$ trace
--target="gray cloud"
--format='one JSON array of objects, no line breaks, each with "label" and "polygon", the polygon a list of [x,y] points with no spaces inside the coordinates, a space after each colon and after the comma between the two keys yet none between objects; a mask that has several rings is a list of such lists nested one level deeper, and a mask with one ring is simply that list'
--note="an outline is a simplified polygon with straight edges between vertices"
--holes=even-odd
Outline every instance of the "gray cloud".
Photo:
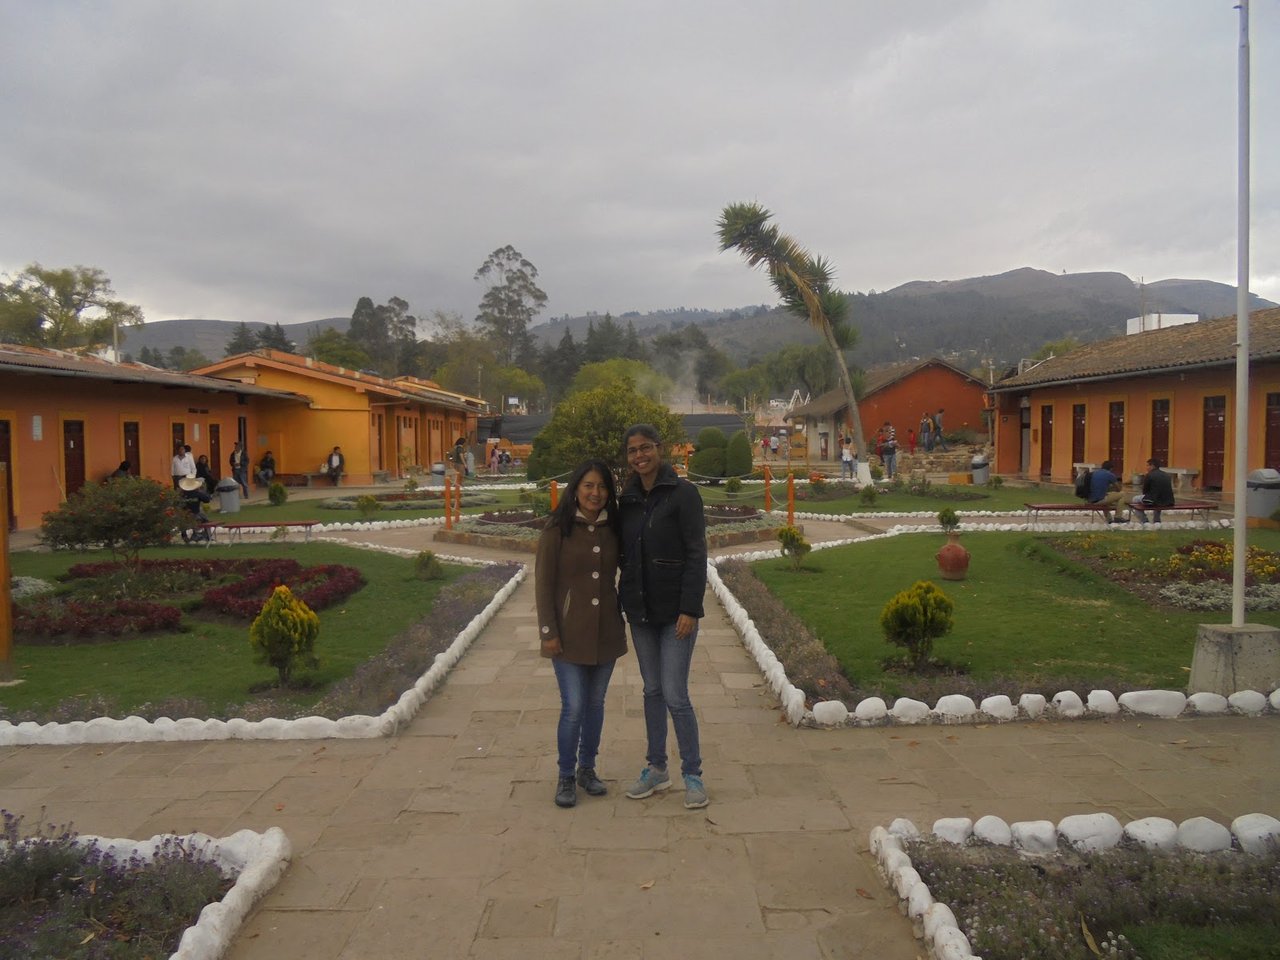
[{"label": "gray cloud", "polygon": [[[539,267],[551,314],[688,306],[728,307],[772,300],[766,281],[715,248],[714,220],[725,203],[750,198],[773,208],[782,227],[831,259],[847,289],[886,289],[904,281],[988,274],[1026,265],[1053,270],[1116,270],[1151,280],[1184,275],[1234,282],[1237,16],[1229,0],[1001,0],[891,4],[744,2],[597,4],[585,0],[342,4],[330,2],[179,4],[149,0],[41,4],[0,0],[0,79],[7,130],[0,147],[0,271],[84,262],[107,270],[120,296],[142,304],[151,320],[185,315],[288,322],[349,313],[358,296],[404,296],[420,314],[437,308],[473,315],[480,293],[471,276],[490,251],[510,242]],[[1280,300],[1280,137],[1280,4],[1253,2],[1253,290]]]}]

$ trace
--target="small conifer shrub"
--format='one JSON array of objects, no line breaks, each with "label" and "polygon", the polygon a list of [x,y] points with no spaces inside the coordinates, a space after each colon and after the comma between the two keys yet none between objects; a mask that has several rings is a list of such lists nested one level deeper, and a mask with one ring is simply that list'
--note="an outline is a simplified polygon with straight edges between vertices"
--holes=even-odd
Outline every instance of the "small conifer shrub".
[{"label": "small conifer shrub", "polygon": [[269,665],[277,669],[279,686],[287,686],[297,665],[314,666],[318,664],[314,649],[320,626],[319,617],[301,600],[294,596],[288,587],[282,584],[276,587],[250,628],[250,643],[257,653],[257,662]]},{"label": "small conifer shrub", "polygon": [[895,595],[882,610],[880,621],[886,640],[907,650],[907,667],[916,672],[925,667],[931,658],[934,639],[950,632],[954,626],[952,601],[931,581],[918,581],[910,588]]}]

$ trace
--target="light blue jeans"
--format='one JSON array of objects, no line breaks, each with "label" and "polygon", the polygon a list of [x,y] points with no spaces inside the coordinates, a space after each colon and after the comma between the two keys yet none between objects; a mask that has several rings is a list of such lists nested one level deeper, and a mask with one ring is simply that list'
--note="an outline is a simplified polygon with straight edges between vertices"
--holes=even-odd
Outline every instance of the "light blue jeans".
[{"label": "light blue jeans", "polygon": [[615,661],[594,665],[572,664],[555,657],[552,661],[561,697],[561,711],[557,731],[559,775],[564,779],[575,776],[575,766],[586,769],[594,769],[602,733],[604,717],[604,704]]},{"label": "light blue jeans", "polygon": [[683,640],[676,638],[675,622],[664,625],[631,625],[632,640],[643,682],[643,704],[648,745],[646,759],[649,766],[665,769],[667,765],[667,713],[671,716],[681,757],[681,774],[701,776],[702,772],[697,719],[689,698],[688,681],[692,656],[697,635],[696,626],[691,636]]}]

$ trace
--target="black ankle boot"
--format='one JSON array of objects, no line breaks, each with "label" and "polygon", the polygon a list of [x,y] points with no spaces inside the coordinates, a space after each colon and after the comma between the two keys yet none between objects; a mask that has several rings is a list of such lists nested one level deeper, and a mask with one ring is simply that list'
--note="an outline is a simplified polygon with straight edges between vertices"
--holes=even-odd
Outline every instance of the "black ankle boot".
[{"label": "black ankle boot", "polygon": [[597,776],[594,768],[578,768],[576,776],[576,782],[586,793],[592,796],[601,796],[607,794],[607,787]]},{"label": "black ankle boot", "polygon": [[562,807],[572,807],[576,805],[576,786],[574,777],[563,777],[558,779],[558,788],[555,798],[555,805]]}]

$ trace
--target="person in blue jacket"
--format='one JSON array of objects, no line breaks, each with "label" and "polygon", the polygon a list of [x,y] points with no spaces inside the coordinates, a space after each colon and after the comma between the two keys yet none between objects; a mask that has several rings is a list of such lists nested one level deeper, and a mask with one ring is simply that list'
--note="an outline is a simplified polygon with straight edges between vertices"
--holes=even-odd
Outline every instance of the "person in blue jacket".
[{"label": "person in blue jacket", "polygon": [[698,490],[662,460],[662,440],[652,424],[635,424],[625,432],[623,449],[631,474],[620,495],[622,567],[619,586],[620,600],[631,630],[632,642],[643,681],[643,702],[647,739],[647,764],[625,796],[639,800],[671,787],[666,750],[668,713],[675,729],[685,790],[684,807],[691,809],[705,807],[709,801],[703,781],[697,718],[689,696],[688,681],[706,584],[707,551],[703,505]]},{"label": "person in blue jacket", "polygon": [[1102,504],[1106,523],[1128,523],[1127,518],[1120,518],[1117,508],[1124,498],[1121,479],[1113,472],[1114,466],[1113,461],[1107,460],[1090,473],[1088,502],[1092,504]]}]

